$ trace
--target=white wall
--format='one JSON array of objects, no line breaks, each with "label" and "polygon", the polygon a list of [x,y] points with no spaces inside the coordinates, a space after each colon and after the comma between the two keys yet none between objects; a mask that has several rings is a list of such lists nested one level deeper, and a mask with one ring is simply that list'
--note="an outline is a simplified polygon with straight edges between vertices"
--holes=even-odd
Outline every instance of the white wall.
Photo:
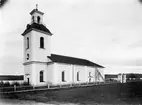
[{"label": "white wall", "polygon": [[[54,81],[54,74],[53,76],[54,68],[54,63],[47,63],[49,64],[45,63],[31,63],[33,64],[25,65],[25,74],[30,74],[28,76],[24,75],[24,81],[27,81],[27,78],[30,78],[30,84],[36,86],[47,85],[49,83],[54,83],[55,79]],[[40,82],[40,71],[43,71],[44,75],[43,74],[44,80],[43,78],[44,82]]]},{"label": "white wall", "polygon": [[[33,66],[34,66],[33,71],[33,79],[32,77],[33,81],[33,84],[37,86],[46,85],[47,85],[47,78],[48,70],[47,72],[48,68],[47,70],[47,64],[45,63],[34,63]],[[44,82],[40,82],[40,71],[43,71],[43,77],[44,79],[43,78]],[[51,72],[50,74],[52,74]]]},{"label": "white wall", "polygon": [[[32,45],[33,59],[31,60],[36,61],[47,62],[47,56],[50,56],[50,36],[46,34],[40,32],[34,31],[33,32],[32,39],[32,43],[31,47]],[[40,48],[40,37],[44,37],[44,49]]]},{"label": "white wall", "polygon": [[40,14],[36,12],[32,14],[31,19],[31,23],[33,23],[32,18],[33,15],[34,17],[34,22],[38,23],[37,22],[37,18],[39,15],[40,19],[40,24],[43,24],[43,15]]},{"label": "white wall", "polygon": [[[103,82],[105,79],[104,72],[103,68],[96,68],[96,70],[98,70],[101,75],[101,77],[99,74],[97,79],[99,79],[97,81]],[[97,74],[97,73],[96,72],[96,74]]]},{"label": "white wall", "polygon": [[[68,84],[72,83],[72,65],[70,64],[56,63],[55,62],[54,76],[54,84]],[[62,71],[66,72],[65,73],[65,81],[67,82],[63,82],[62,79]]]},{"label": "white wall", "polygon": [[[101,79],[101,76],[99,80],[97,79],[96,81],[96,68],[94,67],[78,65],[67,64],[61,63],[32,63],[34,64],[26,65],[25,68],[25,74],[29,73],[30,81],[32,84],[33,85],[37,86],[46,85],[49,83],[54,84],[52,85],[62,84],[66,84],[79,83],[90,82],[103,81],[103,79]],[[41,69],[44,73],[44,82],[40,82],[40,74],[39,76]],[[66,82],[62,81],[62,71],[66,72],[65,73],[65,81]],[[79,72],[79,81],[77,81],[77,72]],[[103,75],[103,70],[99,69],[98,69],[102,75]],[[92,77],[89,77],[89,73],[90,71],[90,76]],[[89,81],[89,78],[91,78],[91,81]]]},{"label": "white wall", "polygon": [[[85,76],[86,78],[86,73],[85,66],[77,65],[72,65],[74,66],[73,71],[74,69],[74,77],[73,75],[74,79],[74,83],[79,83],[87,81],[86,80]],[[79,72],[79,81],[77,81],[77,72]]]},{"label": "white wall", "polygon": [[54,76],[55,72],[56,74],[55,69],[55,63],[49,63],[47,66],[47,70],[45,70],[46,78],[47,83],[53,83],[54,84],[55,79]]},{"label": "white wall", "polygon": [[32,83],[33,81],[32,82],[33,76],[32,69],[33,69],[32,65],[24,65],[24,81],[28,82],[27,78],[29,78],[29,82]]},{"label": "white wall", "polygon": [[[27,33],[24,37],[24,62],[37,61],[44,62],[48,62],[47,56],[50,56],[50,37],[52,36],[43,33],[32,30],[31,32]],[[43,37],[44,39],[44,49],[40,48],[40,37]],[[27,45],[27,37],[29,37],[29,49],[26,49]],[[27,58],[27,52],[29,55],[29,60],[25,59]]]},{"label": "white wall", "polygon": [[[32,32],[32,31],[28,33],[24,36],[24,62],[29,62],[32,58],[32,53],[33,55],[32,50],[32,45],[31,47],[32,43],[32,35],[31,37]],[[27,49],[27,36],[29,39],[29,49]],[[26,58],[27,58],[27,52],[30,56],[28,61]]]},{"label": "white wall", "polygon": [[[102,81],[104,80],[100,77],[97,77],[101,79],[97,80],[96,79],[96,69],[95,67],[87,66],[80,65],[76,65],[61,63],[55,63],[54,66],[54,77],[52,78],[54,78],[53,82],[54,80],[53,84],[65,84],[78,83],[91,82]],[[65,73],[65,82],[62,81],[62,71],[66,72]],[[102,75],[103,78],[104,76],[103,71],[100,67],[98,70],[99,70],[101,75]],[[79,72],[79,81],[77,81],[77,72]],[[90,76],[89,78],[89,71],[90,72]],[[89,79],[90,77],[91,79],[89,82]],[[97,76],[99,76],[98,74]]]},{"label": "white wall", "polygon": [[[87,72],[86,73],[87,81],[88,83],[90,78],[90,82],[95,82],[95,68],[90,66],[87,66],[86,69]],[[90,71],[90,75],[89,77],[89,73]]]}]

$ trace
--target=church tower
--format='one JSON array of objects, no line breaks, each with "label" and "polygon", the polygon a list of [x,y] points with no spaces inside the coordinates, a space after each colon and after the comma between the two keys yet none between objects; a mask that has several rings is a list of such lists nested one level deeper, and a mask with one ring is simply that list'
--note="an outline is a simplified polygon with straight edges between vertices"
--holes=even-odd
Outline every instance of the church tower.
[{"label": "church tower", "polygon": [[[46,27],[43,23],[43,17],[44,13],[38,10],[37,6],[36,4],[36,9],[33,9],[30,13],[31,17],[31,21],[29,25],[28,23],[26,29],[22,34],[22,35],[24,38],[24,64],[23,62],[24,68],[24,72],[25,72],[24,76],[24,80],[28,82],[29,84],[34,85],[40,84],[44,84],[44,78],[45,69],[47,69],[47,64],[48,60],[47,56],[50,56],[50,38],[52,35],[52,34]],[[41,79],[42,77],[42,81]]]}]

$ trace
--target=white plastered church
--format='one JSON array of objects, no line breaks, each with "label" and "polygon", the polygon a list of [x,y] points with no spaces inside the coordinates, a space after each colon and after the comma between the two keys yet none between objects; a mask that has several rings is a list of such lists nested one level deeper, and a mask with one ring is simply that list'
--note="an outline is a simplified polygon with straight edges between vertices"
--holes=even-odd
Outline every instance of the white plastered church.
[{"label": "white plastered church", "polygon": [[30,13],[31,17],[31,23],[27,25],[26,30],[21,34],[24,38],[24,64],[23,62],[24,68],[24,81],[25,81],[34,86],[41,86],[49,84],[49,83],[53,85],[73,84],[91,82],[100,82],[104,81],[103,66],[97,64],[85,59],[83,59],[72,57],[54,54],[51,54],[50,49],[50,43],[52,35],[52,34],[46,27],[43,23],[43,15],[45,14],[37,9],[33,9]]}]

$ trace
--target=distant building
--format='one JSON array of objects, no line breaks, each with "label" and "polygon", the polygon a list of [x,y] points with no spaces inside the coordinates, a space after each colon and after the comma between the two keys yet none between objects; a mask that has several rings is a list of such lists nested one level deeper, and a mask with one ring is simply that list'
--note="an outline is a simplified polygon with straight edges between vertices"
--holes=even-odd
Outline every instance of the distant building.
[{"label": "distant building", "polygon": [[3,83],[7,82],[12,83],[13,82],[17,82],[22,83],[24,80],[24,76],[22,75],[0,75],[0,82],[5,82]]},{"label": "distant building", "polygon": [[113,82],[118,81],[118,75],[116,74],[105,74],[105,81],[108,82]]},{"label": "distant building", "polygon": [[141,81],[142,79],[142,74],[130,73],[121,73],[117,74],[105,74],[105,81],[112,82],[116,81],[121,83],[132,82],[137,81]]},{"label": "distant building", "polygon": [[24,72],[24,80],[28,82],[29,84],[37,86],[46,85],[50,83],[54,85],[61,84],[72,84],[88,82],[100,82],[104,81],[103,66],[100,65],[85,59],[78,58],[60,55],[55,54],[51,54],[50,49],[50,39],[52,35],[52,33],[46,27],[43,22],[43,14],[45,14],[37,9],[34,9],[30,12],[31,16],[31,23],[27,25],[27,26],[26,30],[21,34],[24,38]]},{"label": "distant building", "polygon": [[120,81],[122,83],[126,83],[127,81],[126,82],[127,78],[126,75],[128,74],[120,74],[122,73],[118,74],[118,81]]},{"label": "distant building", "polygon": [[108,82],[115,82],[126,83],[127,77],[126,79],[126,74],[120,74],[122,73],[118,74],[105,74],[105,81]]}]

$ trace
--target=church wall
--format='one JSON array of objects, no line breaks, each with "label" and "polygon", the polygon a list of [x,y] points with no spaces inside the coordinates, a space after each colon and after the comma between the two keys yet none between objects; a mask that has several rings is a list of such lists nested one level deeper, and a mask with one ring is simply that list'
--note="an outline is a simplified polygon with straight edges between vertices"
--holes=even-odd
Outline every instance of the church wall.
[{"label": "church wall", "polygon": [[[96,68],[94,67],[89,66],[75,65],[71,64],[59,63],[55,63],[54,73],[54,77],[53,84],[69,84],[76,83],[74,84],[78,83],[91,82],[96,82]],[[65,73],[65,82],[62,81],[62,71],[66,72]],[[79,80],[77,80],[77,72],[79,72]],[[99,69],[100,71],[104,78],[104,76],[102,71],[99,67],[98,71]],[[101,81],[103,81],[103,79],[98,80]]]},{"label": "church wall", "polygon": [[49,63],[47,66],[47,70],[45,71],[46,73],[45,72],[46,76],[46,79],[47,83],[52,84],[54,84],[54,80],[55,82],[54,77],[54,73],[56,73],[55,68],[55,64],[53,63]]},{"label": "church wall", "polygon": [[[32,29],[32,27],[29,33],[27,30],[26,34],[24,31],[24,64],[25,76],[24,78],[26,82],[28,77],[29,78],[31,85],[39,86],[46,85],[49,83],[52,83],[53,85],[60,84],[82,83],[87,82],[94,82],[98,80],[100,81],[104,81],[103,80],[102,78],[98,79],[99,75],[96,73],[100,73],[104,79],[103,69],[101,68],[95,68],[95,67],[79,65],[75,64],[58,63],[54,63],[46,56],[51,56],[50,51],[51,42],[50,41],[51,36],[49,35],[45,32],[45,33],[39,29]],[[35,22],[43,25],[43,14],[35,11],[36,10],[34,10],[31,15],[31,23]],[[41,47],[43,46],[45,47],[44,48],[40,48],[40,39],[42,36],[44,40],[44,45],[41,42]],[[43,74],[44,79],[40,81],[40,70],[43,71]],[[29,48],[27,48],[27,36],[29,39]],[[62,77],[62,72],[64,72],[64,76],[63,76]],[[37,21],[37,16],[40,16],[40,19],[39,17]],[[77,73],[79,73],[78,77],[80,78],[77,78]],[[99,70],[99,72],[96,71]],[[42,76],[42,72],[41,73]],[[62,78],[64,77],[64,79]],[[27,75],[28,74],[30,75]]]},{"label": "church wall", "polygon": [[[104,72],[103,68],[98,68],[97,66],[96,70],[98,70],[102,76],[102,77],[100,76],[98,81],[103,82],[104,80],[105,79],[104,75],[104,74],[103,70]],[[103,78],[104,78],[103,80],[102,78]],[[96,74],[97,74],[97,73],[96,72]]]},{"label": "church wall", "polygon": [[[74,83],[79,83],[87,81],[86,80],[85,75],[86,75],[86,71],[85,68],[87,67],[80,65],[74,65]],[[79,80],[77,80],[77,72],[79,72]]]},{"label": "church wall", "polygon": [[[55,69],[54,76],[54,80],[55,78],[54,83],[55,84],[68,84],[72,83],[72,65],[70,64],[59,63],[55,63],[55,67],[54,71]],[[65,73],[65,80],[63,83],[62,78],[62,71],[66,72]]]},{"label": "church wall", "polygon": [[[33,32],[32,39],[32,45],[31,45],[33,49],[32,48],[33,56],[33,61],[47,62],[48,60],[47,61],[47,56],[51,55],[50,54],[50,36],[46,34],[39,32],[35,31],[31,31]],[[43,37],[44,39],[44,48],[40,48],[40,37]]]},{"label": "church wall", "polygon": [[[36,63],[34,64],[33,65],[33,84],[36,86],[40,86],[48,84],[47,83],[47,64],[45,63]],[[43,71],[43,81],[45,82],[40,82],[40,71]]]},{"label": "church wall", "polygon": [[86,71],[87,82],[95,82],[95,67],[87,66],[86,69],[87,73]]},{"label": "church wall", "polygon": [[[34,16],[34,22],[38,23],[37,22],[37,18],[39,15],[40,19],[40,24],[44,23],[43,22],[43,19],[41,14],[35,12],[35,14],[34,12],[32,16]],[[31,23],[33,23],[33,20],[31,16],[31,21],[32,19]]]},{"label": "church wall", "polygon": [[[24,68],[25,73],[24,78],[24,82],[25,80],[26,82],[28,77],[30,81],[29,81],[31,85],[38,86],[40,86],[54,83],[54,74],[53,76],[54,68],[54,64],[52,63],[53,64],[48,64],[48,65],[45,63],[33,63],[35,64],[25,65]],[[44,73],[44,77],[43,75],[44,79],[43,78],[44,81],[45,82],[40,82],[40,71],[43,71]],[[26,75],[29,74],[28,76]]]},{"label": "church wall", "polygon": [[32,69],[32,65],[25,65],[24,68],[24,81],[28,82],[28,77],[29,79],[29,80],[30,85],[33,81],[32,82],[33,78],[32,80],[33,76]]},{"label": "church wall", "polygon": [[[32,32],[32,31],[28,33],[24,36],[24,62],[27,62],[31,60],[32,58],[33,53],[32,52],[32,45],[31,47],[32,43],[32,35],[31,37]],[[29,39],[29,48],[27,50],[27,36]],[[27,58],[27,54],[30,54],[29,60],[25,59]]]}]

